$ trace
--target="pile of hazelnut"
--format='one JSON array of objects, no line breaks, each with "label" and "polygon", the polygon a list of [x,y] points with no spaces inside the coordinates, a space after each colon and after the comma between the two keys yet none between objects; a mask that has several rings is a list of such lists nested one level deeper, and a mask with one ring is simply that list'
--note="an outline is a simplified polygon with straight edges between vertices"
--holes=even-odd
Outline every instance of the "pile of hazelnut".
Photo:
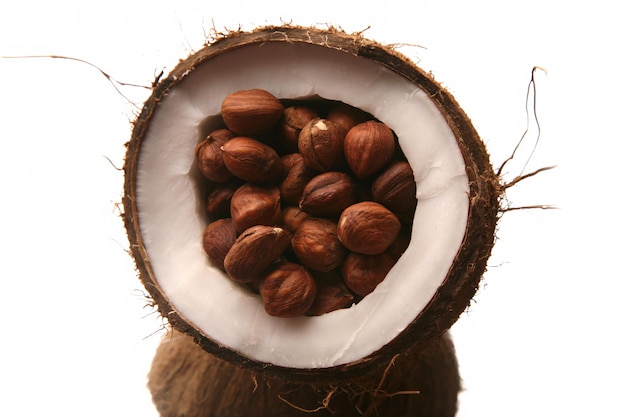
[{"label": "pile of hazelnut", "polygon": [[412,221],[417,202],[413,172],[397,144],[397,138],[391,129],[365,112],[345,104],[326,100],[282,101],[265,90],[254,89],[232,92],[222,103],[221,112],[224,128],[212,131],[195,148],[196,163],[206,182],[208,224],[203,234],[203,246],[211,262],[234,281],[246,285],[261,296],[267,314],[279,317],[318,315],[350,306],[374,290],[408,246]]}]

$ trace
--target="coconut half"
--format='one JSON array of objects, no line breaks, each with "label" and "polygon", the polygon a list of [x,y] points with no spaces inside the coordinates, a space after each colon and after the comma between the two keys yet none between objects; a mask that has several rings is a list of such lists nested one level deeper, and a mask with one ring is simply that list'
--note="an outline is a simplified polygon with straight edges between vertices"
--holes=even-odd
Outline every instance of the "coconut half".
[{"label": "coconut half", "polygon": [[[347,378],[388,362],[396,354],[431,343],[454,323],[473,297],[492,248],[499,204],[497,180],[484,147],[472,125],[451,95],[408,59],[383,46],[357,36],[331,31],[290,27],[270,27],[247,33],[234,33],[212,43],[180,63],[169,76],[158,83],[137,120],[128,149],[125,170],[125,221],[133,254],[143,281],[163,316],[176,328],[191,335],[206,351],[236,364],[272,371],[294,378]],[[233,282],[210,263],[202,247],[202,233],[207,223],[200,177],[194,161],[194,147],[218,121],[222,99],[236,90],[262,88],[282,99],[320,98],[341,101],[370,113],[393,129],[416,177],[418,202],[409,247],[376,290],[352,307],[313,317],[278,318],[267,315],[260,298]]]}]

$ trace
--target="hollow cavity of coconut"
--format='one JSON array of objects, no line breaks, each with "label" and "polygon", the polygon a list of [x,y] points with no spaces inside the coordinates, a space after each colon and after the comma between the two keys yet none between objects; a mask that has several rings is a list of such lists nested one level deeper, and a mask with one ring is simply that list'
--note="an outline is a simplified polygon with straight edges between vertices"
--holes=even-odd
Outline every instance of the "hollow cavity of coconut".
[{"label": "hollow cavity of coconut", "polygon": [[[128,148],[125,170],[125,219],[132,251],[143,281],[163,316],[177,329],[192,336],[203,349],[232,363],[298,380],[327,381],[352,378],[387,365],[396,354],[433,344],[457,319],[475,293],[492,247],[498,209],[498,182],[485,149],[470,122],[449,93],[407,59],[388,48],[356,36],[329,31],[288,27],[260,29],[251,33],[236,33],[216,41],[183,61],[157,85],[138,118]],[[343,102],[373,115],[396,133],[402,150],[413,171],[419,203],[414,214],[411,239],[408,248],[378,286],[354,306],[313,317],[279,318],[266,314],[261,298],[226,277],[223,271],[211,264],[202,248],[202,234],[207,222],[201,176],[194,160],[194,148],[210,130],[219,127],[221,102],[232,92],[248,89],[264,89],[282,100],[318,98]]]}]

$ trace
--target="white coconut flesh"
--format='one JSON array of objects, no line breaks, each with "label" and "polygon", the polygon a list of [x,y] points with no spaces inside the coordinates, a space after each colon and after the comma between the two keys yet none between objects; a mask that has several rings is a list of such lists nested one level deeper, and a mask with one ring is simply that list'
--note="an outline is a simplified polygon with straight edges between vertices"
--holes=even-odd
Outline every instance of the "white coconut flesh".
[{"label": "white coconut flesh", "polygon": [[[292,368],[326,368],[350,363],[368,356],[390,342],[412,322],[426,306],[444,280],[463,240],[467,222],[469,185],[464,161],[454,135],[439,110],[425,92],[409,81],[375,62],[339,51],[314,45],[283,42],[241,47],[207,61],[188,73],[158,104],[143,142],[138,165],[136,199],[141,234],[155,278],[174,309],[199,331],[217,343],[256,361]],[[278,318],[267,315],[259,296],[230,281],[222,271],[212,266],[202,248],[202,233],[207,223],[203,199],[194,165],[194,148],[205,133],[207,120],[219,115],[221,103],[230,92],[253,88],[265,89],[282,99],[318,96],[352,105],[372,114],[396,132],[402,149],[414,171],[419,202],[415,214],[410,246],[378,287],[357,304],[348,308],[313,317]]]}]

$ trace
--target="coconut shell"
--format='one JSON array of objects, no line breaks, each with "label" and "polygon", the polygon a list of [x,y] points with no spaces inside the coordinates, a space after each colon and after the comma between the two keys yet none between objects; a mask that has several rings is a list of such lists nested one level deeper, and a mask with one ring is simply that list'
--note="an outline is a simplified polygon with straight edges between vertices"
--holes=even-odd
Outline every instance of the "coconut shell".
[{"label": "coconut shell", "polygon": [[270,377],[266,373],[242,368],[221,360],[201,349],[190,336],[172,329],[163,338],[156,352],[148,378],[148,386],[157,409],[162,417],[228,417],[237,416],[256,417],[339,416],[343,417],[386,416],[407,416],[450,417],[456,414],[458,393],[461,387],[454,347],[451,338],[446,334],[426,349],[397,355],[387,367],[374,374],[348,382],[316,385],[289,382]]},{"label": "coconut shell", "polygon": [[[226,35],[181,61],[168,76],[158,82],[137,118],[127,150],[123,204],[125,209],[124,218],[132,254],[136,262],[140,277],[162,315],[176,330],[189,334],[206,351],[220,359],[214,359],[207,355],[207,361],[215,361],[217,368],[207,372],[205,384],[224,384],[216,375],[221,374],[225,368],[238,380],[243,378],[249,381],[245,389],[234,383],[224,388],[233,390],[231,395],[218,390],[214,401],[232,401],[220,408],[238,407],[250,400],[239,398],[241,392],[254,393],[253,378],[236,375],[253,375],[257,372],[288,380],[313,384],[354,380],[363,376],[380,375],[397,356],[429,349],[452,325],[469,304],[477,289],[492,249],[499,210],[500,182],[492,167],[485,147],[467,116],[450,93],[410,60],[390,48],[364,38],[359,34],[353,35],[331,30],[285,26],[261,28],[252,32],[237,32]],[[428,94],[447,122],[456,139],[465,163],[469,184],[469,207],[467,225],[463,241],[445,279],[425,308],[399,335],[377,351],[360,360],[330,368],[302,369],[288,368],[252,360],[208,338],[174,308],[160,287],[152,269],[150,260],[142,239],[136,202],[138,159],[152,116],[160,101],[200,64],[244,46],[265,44],[271,42],[315,44],[370,60],[409,80]],[[267,390],[266,384],[257,377],[256,392]],[[166,378],[168,373],[177,374],[175,369],[158,371]],[[157,384],[179,389],[164,380]],[[193,415],[189,414],[168,414],[163,415]],[[175,366],[191,366],[181,363]],[[153,385],[157,378],[152,376]]]}]

